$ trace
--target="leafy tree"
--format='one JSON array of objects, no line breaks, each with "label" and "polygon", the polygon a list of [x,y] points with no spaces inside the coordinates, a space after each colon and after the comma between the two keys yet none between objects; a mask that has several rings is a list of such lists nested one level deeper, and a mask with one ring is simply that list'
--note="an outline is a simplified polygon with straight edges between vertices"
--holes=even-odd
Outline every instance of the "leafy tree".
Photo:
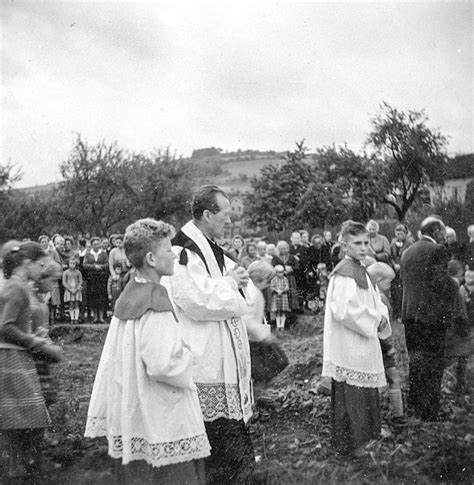
[{"label": "leafy tree", "polygon": [[114,143],[107,145],[104,141],[92,146],[78,137],[68,160],[61,164],[60,169],[63,180],[55,202],[56,215],[64,219],[71,226],[82,232],[90,231],[98,235],[106,235],[110,229],[126,221],[130,214],[130,209],[134,207],[127,196],[133,193],[130,186],[134,173],[130,155]]},{"label": "leafy tree", "polygon": [[338,147],[333,146],[320,148],[316,153],[319,171],[324,182],[322,188],[327,199],[326,206],[321,208],[325,214],[325,223],[332,225],[338,224],[343,220],[349,218],[360,221],[366,221],[375,216],[383,198],[384,192],[380,175],[376,169],[373,162],[364,155],[358,155],[346,146]]},{"label": "leafy tree", "polygon": [[304,146],[304,140],[296,144],[298,148],[293,152],[288,152],[285,158],[286,163],[278,167],[272,164],[262,167],[259,177],[253,177],[250,183],[253,190],[245,195],[246,207],[245,216],[251,226],[264,228],[270,231],[282,231],[300,225],[302,215],[297,211],[300,200],[306,192],[308,186],[314,181],[316,174],[313,167],[305,161],[307,150]]},{"label": "leafy tree", "polygon": [[192,191],[192,181],[197,168],[188,161],[178,159],[168,150],[156,150],[150,154],[142,154],[130,153],[118,147],[117,143],[109,144],[102,142],[95,145],[89,145],[78,136],[69,159],[61,165],[61,173],[64,179],[57,194],[54,205],[57,218],[65,220],[68,226],[76,231],[87,232],[104,235],[116,230],[123,230],[128,224],[141,217],[152,217],[166,220],[175,224],[181,224],[188,216],[187,203]]},{"label": "leafy tree", "polygon": [[379,177],[372,162],[367,157],[357,155],[346,147],[325,147],[318,150],[311,161],[306,160],[306,149],[301,141],[295,151],[287,154],[286,163],[279,167],[271,165],[263,168],[259,177],[254,177],[251,182],[253,191],[246,196],[246,216],[252,226],[258,226],[271,231],[283,231],[299,226],[323,227],[336,225],[348,218],[365,221],[374,216],[377,206],[384,197]]},{"label": "leafy tree", "polygon": [[168,150],[162,151],[158,150],[149,157],[141,156],[135,157],[134,162],[136,168],[137,182],[133,185],[134,199],[139,208],[138,217],[152,217],[165,220],[179,226],[190,216],[189,205],[193,189],[193,182],[197,169],[195,165],[183,159],[176,159]]},{"label": "leafy tree", "polygon": [[14,209],[14,205],[12,201],[12,188],[13,184],[21,179],[22,173],[20,169],[11,163],[4,165],[0,164],[0,242],[1,242],[14,237],[14,233],[15,223],[11,224],[11,216]]},{"label": "leafy tree", "polygon": [[384,102],[381,106],[380,111],[372,120],[372,130],[367,139],[367,145],[374,149],[375,161],[382,177],[382,183],[387,189],[383,201],[394,208],[400,221],[404,220],[407,212],[414,202],[423,188],[430,183],[438,184],[443,183],[447,165],[446,145],[448,140],[436,129],[431,129],[427,127],[428,118],[424,111],[418,111],[410,110],[406,113],[395,108]]}]

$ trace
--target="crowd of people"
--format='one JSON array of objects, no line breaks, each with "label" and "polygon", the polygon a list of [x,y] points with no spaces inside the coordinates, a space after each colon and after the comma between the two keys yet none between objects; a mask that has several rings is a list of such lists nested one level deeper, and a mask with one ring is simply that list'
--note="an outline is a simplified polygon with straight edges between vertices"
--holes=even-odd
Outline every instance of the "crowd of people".
[{"label": "crowd of people", "polygon": [[[249,427],[254,407],[253,395],[263,381],[263,389],[272,376],[257,378],[262,369],[255,366],[263,354],[284,359],[276,339],[294,313],[324,311],[323,376],[331,393],[333,446],[343,456],[364,457],[367,443],[379,436],[381,428],[379,390],[387,384],[392,415],[397,425],[406,425],[408,416],[425,421],[440,420],[441,380],[447,356],[456,360],[456,392],[468,393],[466,378],[467,360],[473,349],[474,225],[468,228],[469,242],[464,246],[458,245],[455,232],[435,216],[422,221],[416,241],[404,225],[397,224],[392,242],[379,232],[378,222],[344,221],[334,241],[330,231],[310,235],[306,230],[292,232],[290,241],[245,240],[237,235],[230,242],[222,239],[225,225],[230,222],[230,202],[224,191],[213,185],[199,188],[192,201],[192,219],[178,231],[163,221],[142,218],[129,226],[123,235],[79,240],[77,248],[70,236],[41,236],[39,241],[8,242],[2,249],[4,279],[0,286],[0,431],[8,441],[9,476],[16,477],[37,473],[41,466],[39,449],[43,430],[50,424],[47,407],[50,394],[49,365],[61,360],[61,351],[48,336],[49,324],[68,315],[72,323],[88,321],[100,323],[112,315],[92,391],[85,432],[86,437],[106,437],[118,483],[252,483],[256,466]],[[407,410],[404,406],[391,327],[399,318],[404,325],[410,362]],[[252,353],[252,344],[260,344],[258,354]]]}]

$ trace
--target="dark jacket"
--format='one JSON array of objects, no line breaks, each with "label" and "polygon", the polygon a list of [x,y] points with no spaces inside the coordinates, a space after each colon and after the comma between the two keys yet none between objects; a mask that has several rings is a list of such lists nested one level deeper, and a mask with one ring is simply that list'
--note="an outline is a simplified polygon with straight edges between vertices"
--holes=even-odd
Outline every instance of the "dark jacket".
[{"label": "dark jacket", "polygon": [[401,274],[403,286],[402,321],[406,322],[412,320],[429,324],[443,321],[448,326],[452,308],[451,304],[454,300],[457,293],[457,285],[448,274],[447,267],[449,259],[449,253],[445,247],[435,243],[426,238],[423,238],[405,250],[401,259]]}]

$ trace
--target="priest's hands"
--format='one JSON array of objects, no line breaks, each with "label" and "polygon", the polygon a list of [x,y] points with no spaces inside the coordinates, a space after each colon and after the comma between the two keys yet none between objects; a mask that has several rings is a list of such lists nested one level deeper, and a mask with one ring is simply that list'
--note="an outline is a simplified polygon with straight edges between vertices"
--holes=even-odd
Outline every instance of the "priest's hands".
[{"label": "priest's hands", "polygon": [[232,277],[236,282],[239,288],[243,288],[247,286],[249,278],[249,275],[247,271],[242,267],[236,267],[235,269],[228,272],[227,275],[228,276]]}]

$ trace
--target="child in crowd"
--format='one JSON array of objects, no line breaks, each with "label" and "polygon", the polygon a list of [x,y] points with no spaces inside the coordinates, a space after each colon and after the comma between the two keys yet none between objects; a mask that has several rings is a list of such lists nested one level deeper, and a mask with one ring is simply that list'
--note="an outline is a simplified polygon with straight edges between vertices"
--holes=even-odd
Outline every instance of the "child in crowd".
[{"label": "child in crowd", "polygon": [[448,273],[460,288],[456,297],[459,300],[452,303],[454,309],[446,337],[445,356],[449,359],[448,364],[453,358],[455,361],[455,373],[456,379],[455,392],[461,396],[468,392],[467,379],[467,365],[469,356],[472,354],[474,345],[473,339],[474,337],[472,329],[473,325],[472,300],[473,271],[468,271],[464,272],[464,266],[459,260],[450,260],[448,264]]},{"label": "child in crowd", "polygon": [[115,303],[122,292],[125,286],[125,277],[123,273],[122,263],[115,263],[113,267],[114,275],[109,276],[108,280],[107,285],[108,298],[110,303],[110,307],[113,313],[115,307]]},{"label": "child in crowd", "polygon": [[[394,346],[392,336],[385,339],[379,338],[382,351],[383,361],[385,369],[385,373],[388,383],[388,392],[390,409],[392,414],[394,424],[403,424],[405,420],[402,393],[400,385],[401,381],[396,365],[396,350]],[[389,311],[390,322],[392,318],[391,306],[389,300],[389,295],[391,283],[395,277],[395,273],[391,266],[382,262],[376,262],[367,267],[367,271],[373,284],[379,289],[382,301],[387,307]]]},{"label": "child in crowd", "polygon": [[118,298],[97,371],[89,406],[85,436],[90,437],[106,436],[109,444],[109,455],[118,460],[116,467],[116,483],[205,484],[203,457],[210,455],[210,446],[206,433],[196,388],[192,376],[193,355],[188,344],[183,340],[181,323],[177,320],[175,312],[166,290],[160,283],[162,276],[173,275],[175,256],[171,248],[172,226],[153,219],[142,219],[129,226],[126,231],[124,245],[127,258],[136,269],[135,275]]},{"label": "child in crowd", "polygon": [[68,269],[63,273],[62,280],[65,291],[64,294],[64,302],[69,304],[69,308],[70,324],[77,324],[79,320],[79,306],[82,301],[82,273],[76,268],[77,260],[75,257],[71,257],[68,262]]},{"label": "child in crowd", "polygon": [[272,320],[276,320],[276,327],[278,331],[282,331],[285,329],[286,315],[290,311],[289,300],[289,291],[290,289],[288,280],[284,273],[286,269],[281,265],[277,265],[275,268],[276,276],[271,281],[270,287],[271,291],[271,308]]},{"label": "child in crowd", "polygon": [[360,457],[366,453],[365,446],[372,440],[378,438],[381,430],[381,420],[378,388],[385,386],[386,382],[381,349],[378,338],[387,338],[391,332],[387,307],[382,302],[379,294],[373,286],[362,263],[369,251],[369,233],[363,224],[349,220],[343,223],[341,230],[341,248],[346,255],[335,268],[329,282],[324,321],[323,376],[332,378],[332,423],[333,445],[338,453]]},{"label": "child in crowd", "polygon": [[327,296],[327,292],[329,281],[327,267],[325,263],[319,263],[317,266],[317,270],[319,286],[319,308],[323,310]]}]

